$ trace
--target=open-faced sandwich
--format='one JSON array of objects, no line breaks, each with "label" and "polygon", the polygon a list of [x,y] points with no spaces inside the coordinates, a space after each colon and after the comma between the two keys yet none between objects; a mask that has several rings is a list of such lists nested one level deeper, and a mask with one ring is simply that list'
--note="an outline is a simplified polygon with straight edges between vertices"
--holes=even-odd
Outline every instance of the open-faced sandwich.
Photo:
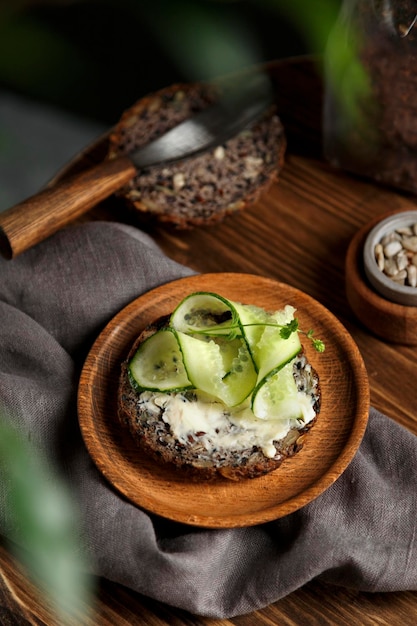
[{"label": "open-faced sandwich", "polygon": [[[121,423],[127,426],[142,450],[162,463],[167,463],[187,471],[194,478],[209,479],[221,476],[234,480],[257,477],[278,468],[284,459],[293,455],[300,449],[320,410],[321,397],[318,373],[309,362],[300,340],[300,331],[294,308],[289,305],[272,314],[259,307],[230,301],[216,293],[198,292],[185,297],[171,315],[159,318],[138,337],[122,367],[118,395],[118,412]],[[318,351],[323,351],[324,345],[309,332],[305,334]]]}]

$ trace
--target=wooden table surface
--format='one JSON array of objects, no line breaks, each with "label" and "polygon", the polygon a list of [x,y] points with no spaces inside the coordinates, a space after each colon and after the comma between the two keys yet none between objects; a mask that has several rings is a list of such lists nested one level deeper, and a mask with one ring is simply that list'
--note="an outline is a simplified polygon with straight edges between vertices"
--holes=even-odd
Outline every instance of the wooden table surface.
[{"label": "wooden table surface", "polygon": [[[415,208],[416,199],[332,169],[321,157],[322,84],[310,59],[298,58],[275,63],[270,67],[277,89],[278,109],[289,139],[286,162],[280,179],[256,205],[242,213],[234,215],[215,227],[183,231],[142,224],[139,217],[128,212],[121,203],[111,199],[89,213],[88,219],[114,219],[137,225],[148,231],[169,257],[200,272],[236,271],[262,275],[286,282],[308,293],[323,304],[341,320],[357,342],[368,370],[372,405],[416,434],[417,385],[411,385],[406,374],[416,368],[415,348],[384,343],[357,321],[346,300],[344,265],[347,248],[353,235],[372,218],[389,210]],[[223,620],[197,617],[150,600],[119,585],[99,580],[95,624],[102,626],[128,625],[177,626],[322,625],[413,625],[417,623],[417,593],[411,592],[370,594],[335,587],[314,581],[276,603],[249,615]],[[32,624],[52,626],[55,622],[40,598],[15,566],[6,549],[0,546],[1,577],[0,582],[0,624]],[[106,148],[105,138],[70,165],[65,174],[100,159]]]}]

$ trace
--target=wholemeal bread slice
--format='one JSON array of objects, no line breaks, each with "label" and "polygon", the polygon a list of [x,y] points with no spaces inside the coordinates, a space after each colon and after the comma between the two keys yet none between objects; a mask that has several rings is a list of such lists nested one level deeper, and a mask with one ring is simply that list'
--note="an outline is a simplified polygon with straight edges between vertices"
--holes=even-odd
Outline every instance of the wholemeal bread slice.
[{"label": "wholemeal bread slice", "polygon": [[[141,171],[119,192],[131,207],[163,222],[172,224],[180,228],[209,225],[220,221],[228,214],[242,209],[255,202],[278,176],[283,164],[286,142],[282,125],[273,107],[258,121],[215,149],[174,163],[150,167]],[[218,87],[208,83],[186,83],[169,86],[142,98],[124,113],[109,138],[109,159],[129,153],[153,140],[174,126],[207,107],[219,97]]]},{"label": "wholemeal bread slice", "polygon": [[[118,394],[118,417],[121,425],[129,430],[141,452],[151,456],[158,462],[186,473],[191,479],[208,480],[221,477],[233,480],[258,477],[278,468],[285,459],[294,455],[301,449],[307,434],[314,424],[320,410],[321,394],[318,374],[310,364],[303,350],[293,361],[293,374],[298,390],[309,397],[316,416],[307,423],[294,422],[282,438],[273,441],[266,454],[262,446],[252,442],[248,445],[244,434],[245,420],[241,426],[236,426],[236,421],[227,419],[227,408],[209,399],[210,412],[215,407],[214,419],[221,417],[218,429],[210,433],[201,429],[201,420],[192,418],[207,410],[206,398],[194,390],[172,393],[162,393],[151,391],[138,392],[131,383],[127,365],[143,341],[167,324],[168,318],[164,316],[145,329],[133,344],[126,360],[122,363]],[[184,419],[189,421],[191,416],[191,425],[181,438],[175,434],[175,419],[170,421],[174,411],[183,412],[185,406],[187,410]],[[222,445],[227,440],[229,445]]]}]

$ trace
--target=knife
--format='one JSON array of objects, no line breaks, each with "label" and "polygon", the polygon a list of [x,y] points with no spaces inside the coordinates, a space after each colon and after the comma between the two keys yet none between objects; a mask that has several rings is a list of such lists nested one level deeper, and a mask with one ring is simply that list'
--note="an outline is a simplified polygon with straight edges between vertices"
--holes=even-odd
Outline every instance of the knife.
[{"label": "knife", "polygon": [[72,176],[8,209],[0,214],[0,252],[5,258],[10,259],[46,238],[84,213],[122,187],[143,169],[151,166],[193,157],[201,153],[209,150],[226,141],[258,119],[273,102],[272,92],[265,76],[257,74],[250,79],[246,80],[244,86],[230,90],[229,94],[214,104],[184,121],[143,147],[126,156],[105,160],[94,167]]}]

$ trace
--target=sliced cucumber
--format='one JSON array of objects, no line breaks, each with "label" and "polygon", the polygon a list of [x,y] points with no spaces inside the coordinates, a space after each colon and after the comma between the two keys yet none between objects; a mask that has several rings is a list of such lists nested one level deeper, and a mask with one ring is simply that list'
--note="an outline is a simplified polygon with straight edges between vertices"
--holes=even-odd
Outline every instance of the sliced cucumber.
[{"label": "sliced cucumber", "polygon": [[142,390],[169,391],[177,391],[192,386],[185,369],[179,343],[175,332],[170,327],[159,331],[147,338],[140,346],[128,365],[129,374],[135,387]]},{"label": "sliced cucumber", "polygon": [[308,397],[299,393],[296,384],[293,373],[293,359],[291,361],[264,379],[258,384],[253,393],[251,407],[254,415],[260,419],[282,420],[291,419],[300,419],[304,420],[313,409]]},{"label": "sliced cucumber", "polygon": [[230,333],[230,327],[237,324],[236,316],[231,308],[229,301],[219,295],[208,292],[197,292],[185,298],[172,313],[170,320],[170,325],[178,331],[185,333],[201,333],[215,327],[218,335],[222,334],[226,335]]},{"label": "sliced cucumber", "polygon": [[259,307],[233,302],[231,304],[234,308],[238,317],[238,322],[245,338],[256,369],[258,370],[260,363],[256,353],[256,347],[260,340],[265,328],[264,324],[267,322],[268,318],[266,311]]},{"label": "sliced cucumber", "polygon": [[287,338],[281,338],[281,327],[294,320],[294,307],[288,306],[282,310],[268,316],[267,323],[272,325],[265,325],[264,330],[259,340],[254,349],[254,356],[255,360],[258,365],[258,383],[271,373],[274,370],[283,365],[295,356],[302,348],[298,332],[294,332]]},{"label": "sliced cucumber", "polygon": [[[136,388],[163,391],[177,391],[188,388],[195,388],[219,399],[229,407],[236,407],[250,397],[250,405],[255,417],[262,419],[300,419],[312,414],[312,407],[307,396],[298,392],[292,369],[293,360],[302,348],[296,323],[292,325],[295,309],[288,305],[282,310],[272,314],[258,307],[230,301],[220,295],[209,292],[196,292],[181,301],[170,317],[170,325],[153,335],[142,344],[129,364],[130,377]],[[280,332],[286,327],[287,333]]]},{"label": "sliced cucumber", "polygon": [[[235,361],[237,357],[242,343],[242,339],[238,338],[231,340],[229,340],[223,337],[216,337],[211,339],[219,346],[220,353],[222,360],[225,372],[225,377],[233,370],[235,366]],[[207,341],[207,337],[205,340]]]},{"label": "sliced cucumber", "polygon": [[216,397],[230,407],[236,406],[244,401],[253,390],[257,377],[256,371],[244,340],[240,339],[234,339],[225,350],[221,342],[217,343],[214,339],[202,338],[188,335],[178,331],[178,338],[182,353],[187,374],[193,385],[198,389]]}]

